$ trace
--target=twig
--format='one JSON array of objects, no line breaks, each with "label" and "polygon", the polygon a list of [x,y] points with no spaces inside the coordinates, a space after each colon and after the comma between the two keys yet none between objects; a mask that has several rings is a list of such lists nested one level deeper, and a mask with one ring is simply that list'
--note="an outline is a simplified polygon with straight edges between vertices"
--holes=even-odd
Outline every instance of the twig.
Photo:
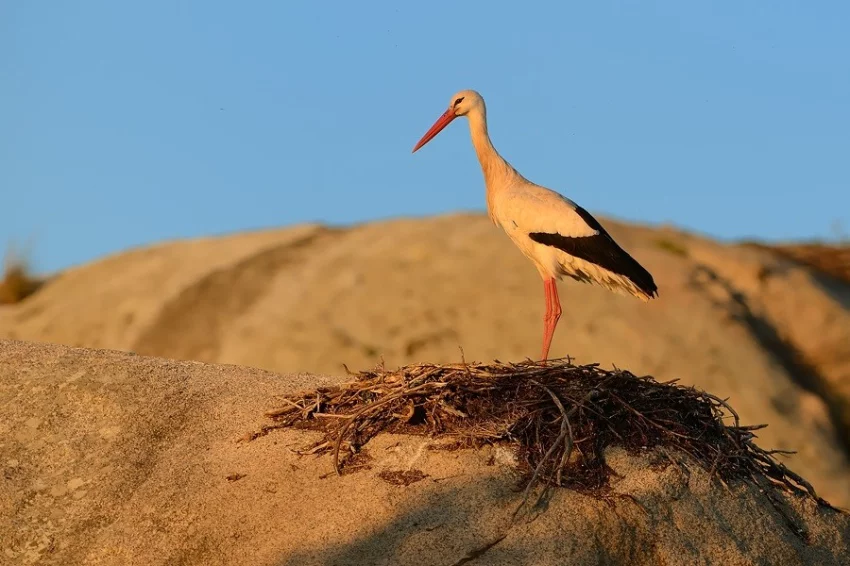
[{"label": "twig", "polygon": [[[247,437],[250,441],[278,428],[295,427],[323,432],[322,438],[314,444],[311,452],[333,452],[334,470],[340,475],[342,466],[340,454],[345,441],[353,450],[383,431],[438,436],[457,448],[509,442],[520,448],[521,466],[527,471],[522,500],[514,516],[529,503],[531,491],[542,483],[545,487],[534,506],[549,492],[548,487],[568,487],[603,498],[611,473],[605,462],[605,448],[615,444],[630,450],[659,449],[682,470],[687,470],[668,453],[673,450],[687,456],[727,488],[736,481],[755,482],[777,501],[782,492],[805,495],[825,505],[810,484],[776,459],[793,451],[763,449],[755,444],[756,432],[766,425],[741,425],[739,415],[726,400],[674,381],[659,383],[649,376],[638,377],[623,369],[605,370],[597,364],[574,366],[570,358],[550,360],[545,364],[528,360],[520,362],[469,363],[461,350],[460,364],[413,364],[390,371],[382,366],[355,374],[346,384],[283,396],[283,406],[265,413],[274,423]],[[421,418],[409,419],[411,405]]]}]

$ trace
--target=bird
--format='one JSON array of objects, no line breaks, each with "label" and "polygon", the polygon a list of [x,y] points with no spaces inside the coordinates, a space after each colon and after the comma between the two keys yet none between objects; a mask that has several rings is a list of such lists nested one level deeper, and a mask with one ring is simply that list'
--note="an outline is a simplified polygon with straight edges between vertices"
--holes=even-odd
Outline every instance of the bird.
[{"label": "bird", "polygon": [[581,283],[595,284],[621,295],[633,296],[645,302],[658,297],[658,289],[652,275],[616,242],[597,219],[574,201],[553,190],[529,181],[498,153],[489,136],[485,100],[476,90],[461,90],[451,97],[448,108],[414,146],[413,154],[431,140],[458,117],[467,117],[472,143],[483,173],[488,217],[495,225],[500,226],[522,253],[533,263],[543,280],[545,302],[544,323],[541,360],[547,361],[553,335],[563,311],[556,284],[566,276]]}]

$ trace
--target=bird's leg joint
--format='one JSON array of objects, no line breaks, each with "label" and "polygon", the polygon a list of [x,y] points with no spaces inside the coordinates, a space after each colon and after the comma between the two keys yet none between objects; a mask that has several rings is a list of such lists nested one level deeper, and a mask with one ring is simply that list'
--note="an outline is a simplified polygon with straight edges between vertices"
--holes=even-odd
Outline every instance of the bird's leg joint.
[{"label": "bird's leg joint", "polygon": [[562,313],[562,309],[557,290],[557,285],[555,279],[553,278],[546,281],[547,301],[547,308],[545,318],[549,323],[557,323]]}]

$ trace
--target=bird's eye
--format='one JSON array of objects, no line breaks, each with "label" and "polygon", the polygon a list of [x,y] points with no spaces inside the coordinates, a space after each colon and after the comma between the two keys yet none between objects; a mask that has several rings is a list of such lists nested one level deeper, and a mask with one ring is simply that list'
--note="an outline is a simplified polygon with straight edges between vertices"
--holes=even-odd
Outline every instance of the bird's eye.
[{"label": "bird's eye", "polygon": [[460,97],[454,101],[454,106],[456,106],[465,99],[463,98],[465,97]]}]

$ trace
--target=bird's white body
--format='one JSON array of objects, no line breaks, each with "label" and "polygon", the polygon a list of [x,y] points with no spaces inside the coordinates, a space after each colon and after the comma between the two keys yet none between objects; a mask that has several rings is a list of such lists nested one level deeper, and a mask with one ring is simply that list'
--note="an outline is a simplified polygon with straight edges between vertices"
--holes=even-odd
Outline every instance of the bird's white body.
[{"label": "bird's white body", "polygon": [[629,278],[593,263],[566,253],[558,248],[533,241],[528,235],[532,232],[555,233],[572,238],[583,238],[599,236],[600,232],[592,227],[577,213],[578,204],[554,191],[523,180],[497,192],[487,210],[492,220],[502,228],[523,254],[531,260],[543,279],[552,278],[559,280],[566,276],[581,282],[597,284],[611,291],[630,294],[646,302],[649,297]]},{"label": "bird's white body", "polygon": [[616,243],[596,219],[576,203],[556,192],[531,182],[518,173],[494,148],[488,134],[485,103],[479,93],[466,89],[454,95],[448,109],[416,145],[415,152],[458,116],[467,116],[471,137],[484,176],[488,214],[493,221],[502,228],[523,254],[532,261],[544,281],[546,300],[543,359],[547,357],[550,341],[561,312],[555,281],[567,276],[581,282],[598,284],[612,291],[632,295],[644,301],[657,295],[657,289],[651,275]]}]

